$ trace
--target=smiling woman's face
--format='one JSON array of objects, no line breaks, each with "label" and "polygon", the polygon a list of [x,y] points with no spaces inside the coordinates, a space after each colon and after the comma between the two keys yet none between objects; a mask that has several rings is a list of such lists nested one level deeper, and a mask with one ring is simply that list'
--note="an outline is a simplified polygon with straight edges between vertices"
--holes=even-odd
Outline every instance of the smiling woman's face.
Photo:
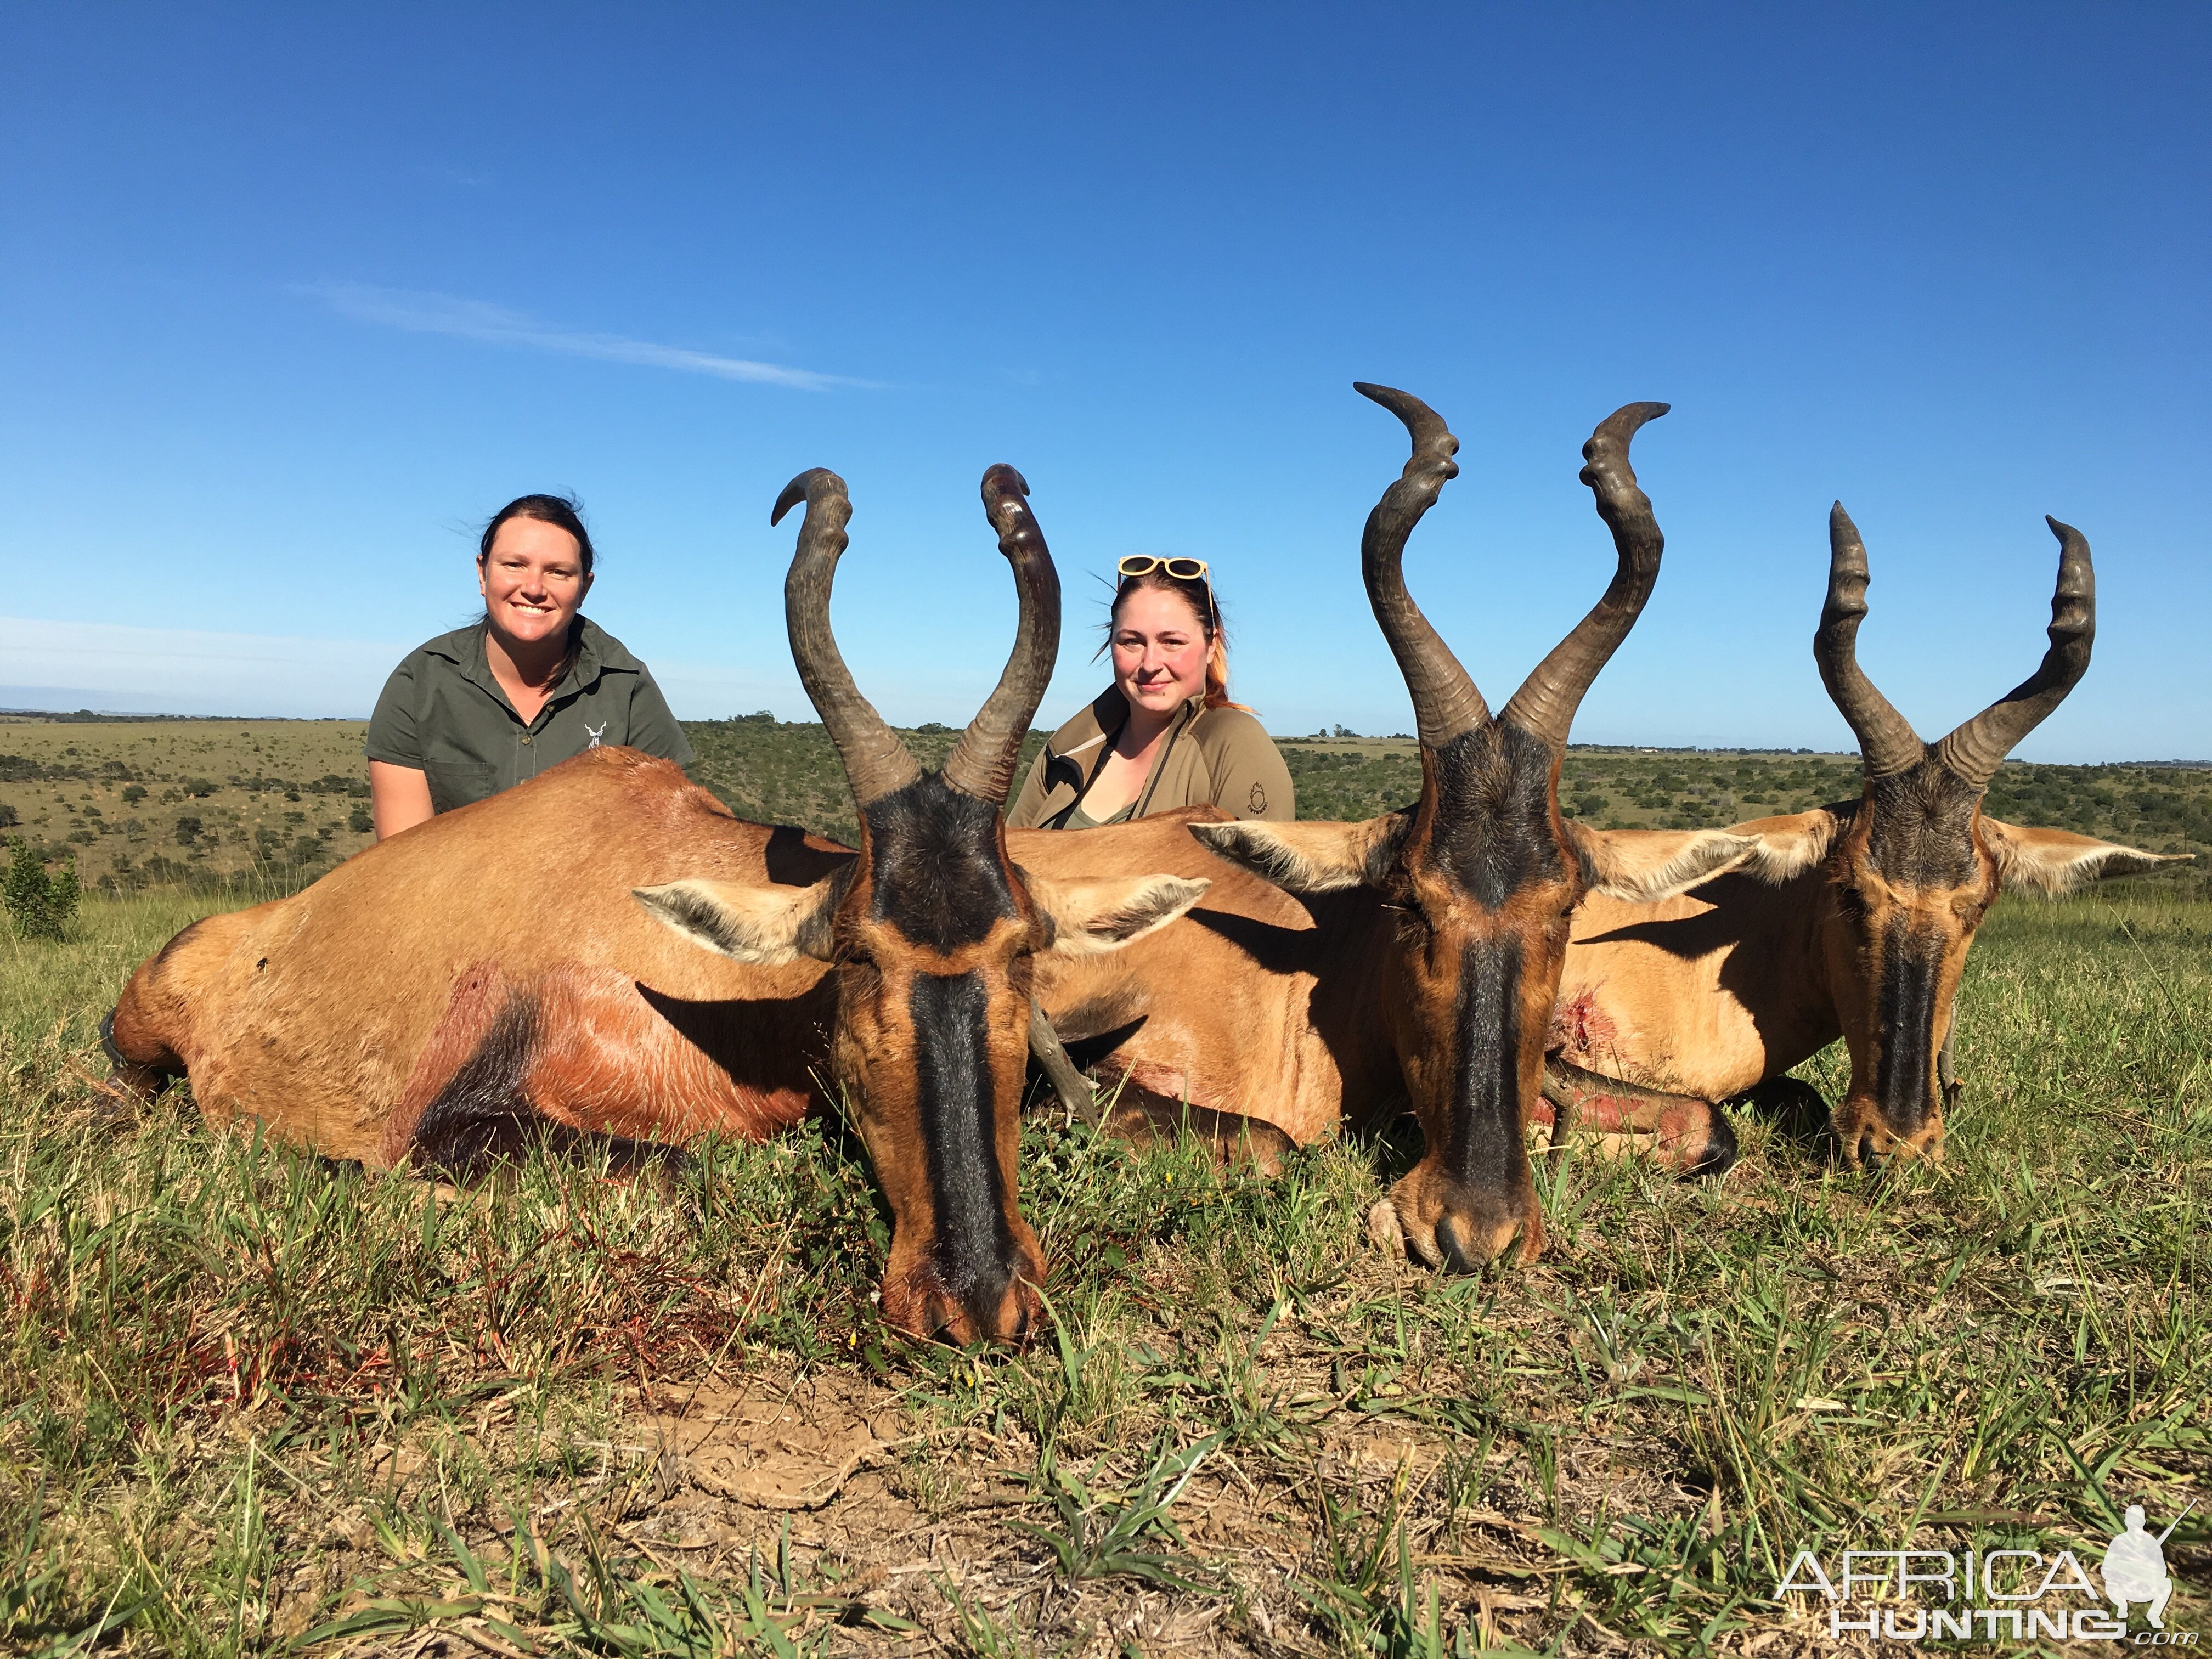
[{"label": "smiling woman's face", "polygon": [[1208,639],[1194,605],[1179,592],[1139,586],[1122,599],[1110,635],[1115,684],[1132,706],[1159,714],[1170,713],[1187,698],[1204,692]]},{"label": "smiling woman's face", "polygon": [[500,526],[489,554],[479,564],[480,586],[490,625],[507,641],[526,646],[564,636],[591,586],[591,577],[584,574],[579,543],[568,532],[540,520],[517,515]]}]

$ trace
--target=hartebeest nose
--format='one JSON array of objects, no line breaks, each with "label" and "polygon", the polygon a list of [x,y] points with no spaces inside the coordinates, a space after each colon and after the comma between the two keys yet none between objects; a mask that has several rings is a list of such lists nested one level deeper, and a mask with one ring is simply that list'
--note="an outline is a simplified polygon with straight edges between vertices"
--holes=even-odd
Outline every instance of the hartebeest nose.
[{"label": "hartebeest nose", "polygon": [[1404,1177],[1369,1213],[1370,1236],[1377,1244],[1403,1248],[1424,1265],[1456,1273],[1475,1274],[1519,1242],[1522,1261],[1529,1262],[1540,1255],[1546,1243],[1541,1213],[1524,1168],[1518,1178],[1486,1186],[1455,1177],[1433,1159],[1426,1159]]},{"label": "hartebeest nose", "polygon": [[1045,1277],[1042,1253],[1025,1225],[1022,1225],[1002,1257],[981,1268],[972,1261],[948,1273],[948,1264],[934,1249],[903,1250],[896,1238],[883,1290],[883,1312],[890,1323],[915,1336],[960,1345],[985,1342],[1023,1343],[1042,1328],[1043,1307],[1037,1288]]}]

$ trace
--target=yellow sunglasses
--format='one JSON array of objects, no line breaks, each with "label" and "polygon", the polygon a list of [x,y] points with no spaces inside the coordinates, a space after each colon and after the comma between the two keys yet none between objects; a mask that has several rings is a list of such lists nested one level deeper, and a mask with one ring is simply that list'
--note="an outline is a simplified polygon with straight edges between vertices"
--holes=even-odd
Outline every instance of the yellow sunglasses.
[{"label": "yellow sunglasses", "polygon": [[1186,557],[1163,558],[1148,556],[1129,556],[1121,559],[1117,565],[1117,574],[1123,578],[1142,577],[1158,570],[1178,580],[1196,580],[1207,579],[1210,567],[1206,561]]}]

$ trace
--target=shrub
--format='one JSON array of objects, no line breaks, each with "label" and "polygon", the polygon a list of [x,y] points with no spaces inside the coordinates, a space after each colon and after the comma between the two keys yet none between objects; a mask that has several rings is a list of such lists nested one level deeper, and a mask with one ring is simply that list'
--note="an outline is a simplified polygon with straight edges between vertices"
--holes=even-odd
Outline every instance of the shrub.
[{"label": "shrub", "polygon": [[203,831],[204,826],[201,819],[195,816],[183,816],[177,820],[174,831],[176,840],[179,845],[188,847],[193,844]]},{"label": "shrub", "polygon": [[19,823],[17,810],[12,804],[0,803],[0,828],[13,827]]},{"label": "shrub", "polygon": [[58,878],[47,875],[42,857],[25,841],[17,840],[4,880],[0,882],[0,896],[21,938],[60,940],[64,927],[78,909],[81,895],[75,863],[65,864]]},{"label": "shrub", "polygon": [[371,833],[374,830],[374,820],[368,807],[357,805],[352,808],[347,821],[349,828],[356,833]]},{"label": "shrub", "polygon": [[134,805],[146,798],[148,792],[144,786],[135,782],[125,786],[120,793],[122,799],[128,805]]}]

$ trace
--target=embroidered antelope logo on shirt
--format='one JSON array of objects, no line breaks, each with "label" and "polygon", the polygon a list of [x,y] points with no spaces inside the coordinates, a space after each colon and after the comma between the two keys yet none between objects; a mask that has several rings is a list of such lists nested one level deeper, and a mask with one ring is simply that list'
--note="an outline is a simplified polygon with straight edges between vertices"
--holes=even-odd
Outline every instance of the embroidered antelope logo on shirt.
[{"label": "embroidered antelope logo on shirt", "polygon": [[586,724],[585,727],[590,740],[587,745],[587,749],[595,749],[600,746],[603,734],[606,728],[607,722],[603,722],[595,728]]}]

